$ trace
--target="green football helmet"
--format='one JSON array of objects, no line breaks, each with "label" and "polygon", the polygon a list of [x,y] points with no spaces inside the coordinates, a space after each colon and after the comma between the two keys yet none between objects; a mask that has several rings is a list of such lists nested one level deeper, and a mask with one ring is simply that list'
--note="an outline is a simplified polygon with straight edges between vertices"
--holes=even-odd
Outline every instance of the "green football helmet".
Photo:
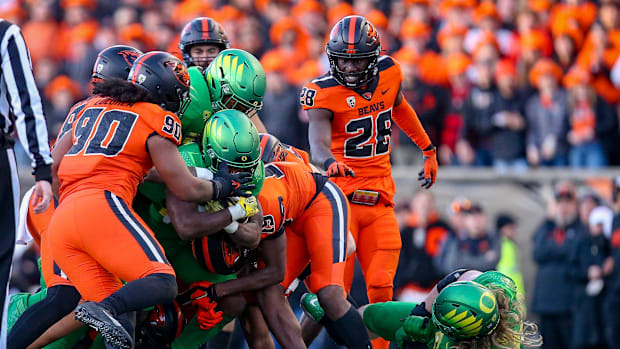
[{"label": "green football helmet", "polygon": [[449,285],[442,290],[434,301],[432,309],[432,320],[436,327],[449,338],[455,340],[463,340],[477,338],[488,335],[496,328],[499,323],[499,313],[496,299],[491,291],[479,283],[472,281],[458,281]]},{"label": "green football helmet", "polygon": [[496,286],[504,290],[507,298],[511,302],[516,299],[517,293],[517,287],[515,283],[511,278],[506,275],[502,273],[497,271],[492,270],[483,273],[476,277],[473,281],[477,282],[487,287],[492,286]]},{"label": "green football helmet", "polygon": [[190,77],[190,101],[187,108],[181,117],[183,138],[184,144],[187,140],[192,141],[200,141],[206,121],[212,114],[211,101],[208,88],[204,77],[202,68],[195,66],[187,69]]},{"label": "green football helmet", "polygon": [[205,75],[211,98],[212,108],[215,111],[226,109],[233,109],[238,110],[250,116],[262,108],[266,87],[266,79],[264,69],[258,60],[254,56],[247,52],[239,49],[228,49],[221,52],[210,65]]},{"label": "green football helmet", "polygon": [[258,194],[263,185],[265,176],[264,165],[260,158],[261,153],[260,142],[257,129],[245,114],[239,111],[230,109],[226,109],[215,113],[206,123],[203,135],[203,151],[206,167],[214,173],[216,173],[221,162],[224,161],[231,167],[252,173],[253,177],[253,182],[256,186],[256,189],[252,191],[253,196]]}]

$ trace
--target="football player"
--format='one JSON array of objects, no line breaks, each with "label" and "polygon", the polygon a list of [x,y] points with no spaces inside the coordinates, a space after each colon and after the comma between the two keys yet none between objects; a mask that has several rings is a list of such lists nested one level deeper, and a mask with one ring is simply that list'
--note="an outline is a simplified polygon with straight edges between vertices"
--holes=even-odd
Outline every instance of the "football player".
[{"label": "football player", "polygon": [[[8,348],[18,348],[25,347],[31,344],[42,346],[49,343],[49,339],[43,338],[38,341],[34,342],[43,332],[75,308],[79,299],[79,294],[66,277],[54,264],[51,254],[48,239],[44,239],[49,223],[57,205],[57,200],[44,212],[40,214],[34,214],[33,205],[27,194],[24,198],[28,203],[28,208],[24,211],[25,217],[19,218],[25,221],[24,228],[28,231],[23,233],[25,243],[30,235],[42,250],[41,256],[42,264],[46,265],[44,277],[46,287],[34,296],[24,292],[11,297],[8,326],[11,331],[8,338]],[[100,52],[94,64],[91,79],[93,87],[107,79],[113,78],[126,79],[134,61],[143,53],[131,46],[117,45],[106,48]],[[57,136],[57,143],[71,131],[77,116],[82,110],[88,98],[75,104],[70,110]],[[54,192],[57,198],[59,185],[55,172],[53,178]],[[36,321],[33,321],[32,315],[41,311],[46,317],[37,316]],[[38,304],[31,309],[25,310],[33,304]],[[53,157],[58,152],[53,150]],[[53,166],[56,171],[58,166]],[[45,247],[41,243],[42,239]]]},{"label": "football player", "polygon": [[[359,308],[371,337],[379,336],[396,343],[399,348],[414,348],[413,342],[421,343],[430,348],[441,348],[466,347],[499,349],[504,348],[534,347],[542,345],[542,338],[537,332],[536,325],[525,321],[525,310],[523,296],[519,294],[514,281],[507,276],[496,271],[481,272],[473,270],[459,269],[449,274],[441,280],[421,303],[395,302],[375,303]],[[303,297],[304,309],[308,315],[317,319],[323,314],[313,296],[307,293]]]},{"label": "football player", "polygon": [[[437,172],[436,151],[415,112],[403,97],[400,88],[403,77],[399,62],[388,56],[380,56],[381,46],[377,30],[368,20],[360,16],[348,16],[339,21],[331,31],[326,48],[331,72],[308,83],[302,88],[300,102],[309,119],[309,140],[313,161],[321,165],[332,179],[343,191],[350,201],[352,210],[351,231],[355,239],[358,257],[366,282],[367,292],[370,303],[390,301],[393,295],[393,279],[397,266],[401,244],[399,230],[394,211],[394,200],[395,186],[391,176],[390,145],[392,119],[424,152],[424,168],[419,177],[423,188],[430,188],[436,180]],[[351,284],[355,259],[351,255],[347,263],[347,287]],[[373,342],[374,348],[387,348],[388,342]]]},{"label": "football player", "polygon": [[209,65],[221,51],[230,48],[230,43],[226,34],[220,24],[211,18],[205,17],[198,17],[186,24],[181,33],[179,45],[183,59],[187,67],[198,66],[206,69]]},{"label": "football player", "polygon": [[[62,139],[57,146],[61,155],[58,177],[61,181],[59,205],[51,220],[48,233],[54,258],[87,302],[76,308],[76,319],[100,332],[106,343],[124,348],[133,347],[133,333],[132,317],[135,311],[145,307],[170,301],[176,296],[177,286],[174,272],[150,230],[127,204],[135,195],[138,183],[153,165],[170,190],[185,200],[199,202],[224,198],[233,193],[239,196],[246,195],[244,191],[253,187],[243,184],[251,180],[248,173],[230,174],[226,171],[219,171],[210,182],[193,177],[176,149],[181,139],[181,124],[175,113],[182,113],[188,102],[189,76],[183,63],[168,53],[155,51],[140,56],[134,63],[126,81],[111,79],[97,85],[96,96],[86,103],[79,117],[80,123],[73,126],[73,137]],[[121,279],[128,282],[123,287]]]},{"label": "football player", "polygon": [[[234,278],[243,261],[241,256],[233,246],[251,250],[258,246],[262,223],[262,212],[256,200],[242,198],[228,206],[215,202],[208,203],[204,207],[191,202],[184,201],[168,189],[163,207],[151,206],[151,211],[158,212],[160,218],[151,221],[155,235],[162,245],[168,259],[171,263],[180,279],[192,289],[192,303],[197,310],[196,315],[172,343],[172,348],[198,348],[216,334],[245,308],[245,300],[240,294],[221,298],[217,304],[211,303],[208,298],[201,297],[201,293],[197,286],[211,285]],[[179,149],[188,167],[194,168],[198,175],[210,177],[222,164],[228,164],[229,170],[237,171],[241,170],[251,172],[256,189],[251,191],[256,195],[261,188],[264,177],[264,170],[259,158],[258,135],[254,126],[243,113],[233,110],[222,110],[212,116],[205,127],[205,139],[208,139],[208,157],[204,159],[198,145],[194,143],[182,145]],[[249,220],[243,224],[236,221],[245,219]]]}]

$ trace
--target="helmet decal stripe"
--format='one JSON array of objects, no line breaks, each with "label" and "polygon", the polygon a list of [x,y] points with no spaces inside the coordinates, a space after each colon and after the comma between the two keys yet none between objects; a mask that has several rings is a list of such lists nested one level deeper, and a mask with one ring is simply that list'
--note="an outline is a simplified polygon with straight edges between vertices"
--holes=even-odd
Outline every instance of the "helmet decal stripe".
[{"label": "helmet decal stripe", "polygon": [[348,45],[348,49],[353,50],[355,49],[354,45],[355,41],[355,33],[357,18],[358,17],[354,16],[349,20],[349,25],[348,38],[347,40],[349,44]]},{"label": "helmet decal stripe", "polygon": [[210,38],[209,35],[209,23],[207,18],[203,18],[201,19],[202,33],[201,38],[206,40]]},{"label": "helmet decal stripe", "polygon": [[138,62],[137,63],[136,68],[133,74],[133,76],[131,80],[132,83],[136,84],[137,81],[136,80],[142,67],[144,61],[157,52],[154,51],[143,55],[142,54],[141,59],[135,61],[134,63]]}]

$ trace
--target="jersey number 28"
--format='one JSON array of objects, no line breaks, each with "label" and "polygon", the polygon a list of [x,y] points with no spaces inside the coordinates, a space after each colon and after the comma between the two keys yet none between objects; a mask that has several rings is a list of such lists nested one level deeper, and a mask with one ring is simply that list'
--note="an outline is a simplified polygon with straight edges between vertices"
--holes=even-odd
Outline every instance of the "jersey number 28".
[{"label": "jersey number 28", "polygon": [[[371,115],[356,119],[350,120],[345,126],[345,130],[347,134],[357,134],[344,142],[344,148],[345,157],[350,158],[368,158],[373,156],[385,154],[389,151],[389,147],[391,135],[391,116],[392,110],[388,109],[379,113],[375,118]],[[376,143],[368,143],[374,135]]]}]

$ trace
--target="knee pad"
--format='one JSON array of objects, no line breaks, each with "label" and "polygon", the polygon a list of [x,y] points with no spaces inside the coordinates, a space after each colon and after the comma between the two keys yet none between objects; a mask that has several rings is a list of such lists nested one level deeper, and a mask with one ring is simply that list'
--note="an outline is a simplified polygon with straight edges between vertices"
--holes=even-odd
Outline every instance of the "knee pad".
[{"label": "knee pad", "polygon": [[369,303],[373,303],[384,302],[392,301],[393,297],[393,286],[387,287],[368,287],[367,292]]}]

